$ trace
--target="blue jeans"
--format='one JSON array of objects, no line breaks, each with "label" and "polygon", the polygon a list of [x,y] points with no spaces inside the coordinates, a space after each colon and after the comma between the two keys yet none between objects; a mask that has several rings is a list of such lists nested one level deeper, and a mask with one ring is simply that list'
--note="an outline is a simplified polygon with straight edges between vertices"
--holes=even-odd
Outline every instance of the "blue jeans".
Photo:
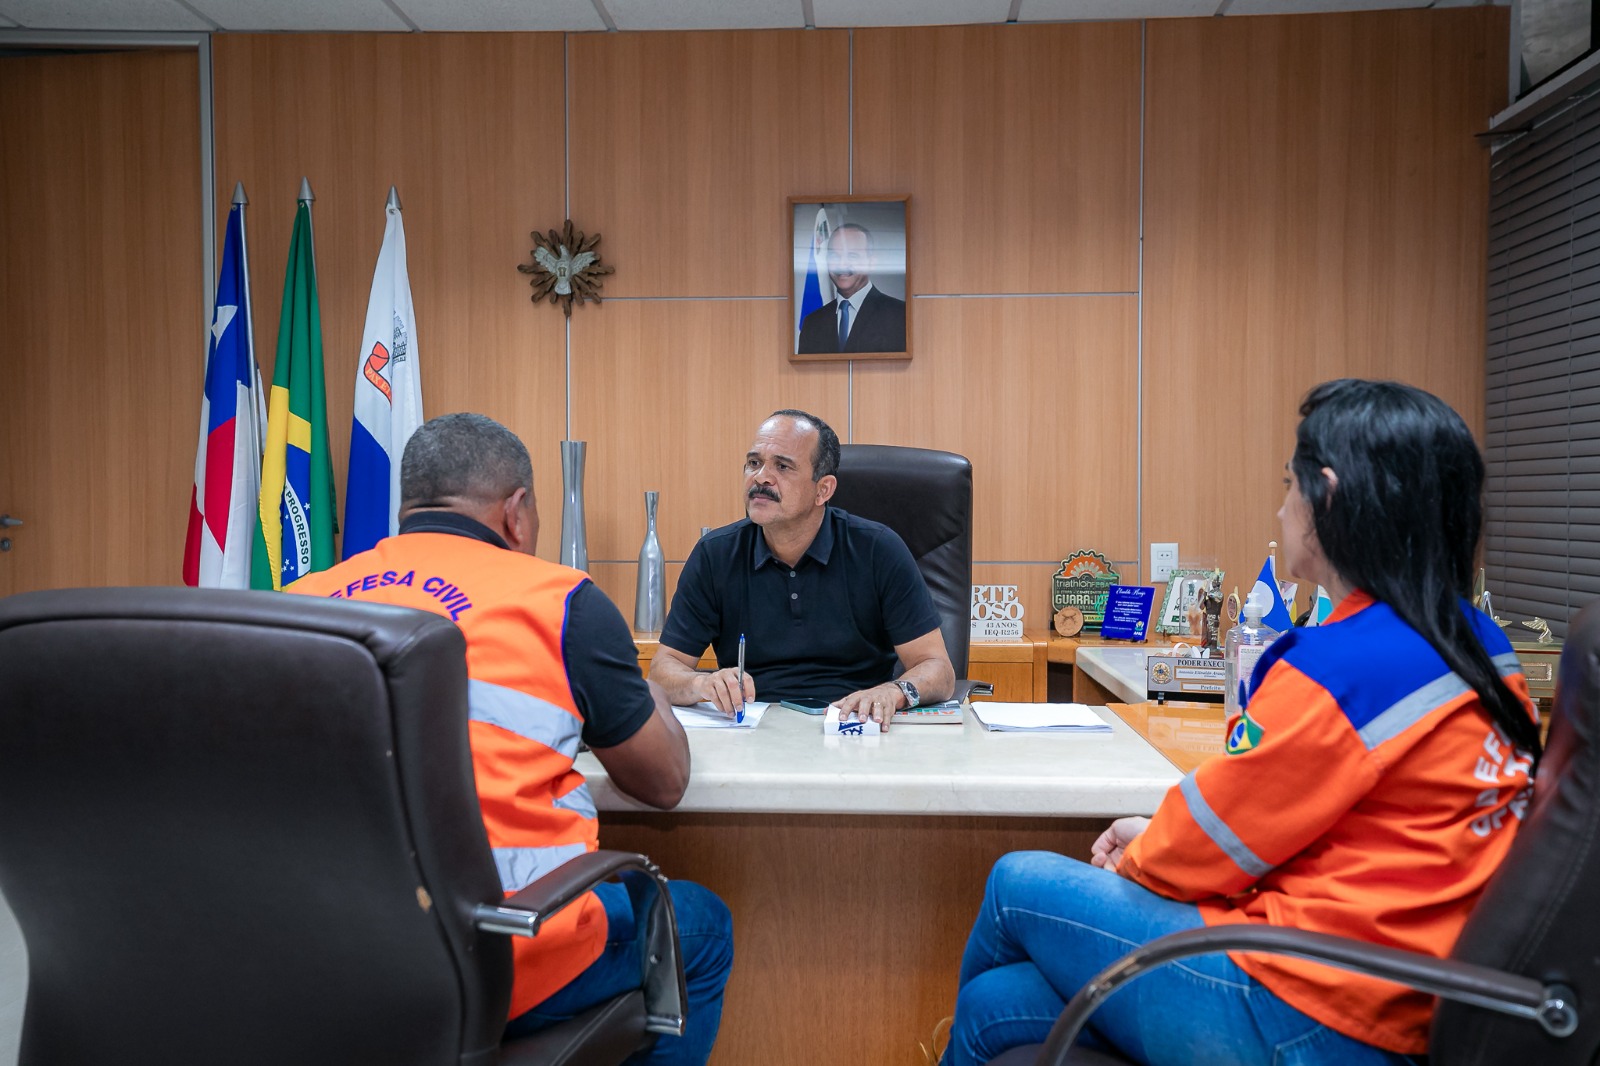
[{"label": "blue jeans", "polygon": [[[943,1066],[978,1066],[1013,1046],[1042,1042],[1067,1000],[1099,971],[1131,949],[1167,934],[1204,925],[1196,907],[1161,897],[1115,874],[1051,852],[1018,852],[997,861],[961,964],[955,1019]],[[1235,1066],[1259,1063],[1274,1066],[1389,1066],[1413,1062],[1409,1057],[1377,1049],[1334,1031],[1286,1004],[1221,953],[1172,962],[1135,979],[1108,998],[1091,1018],[1079,1042],[1117,1052],[1149,1066]]]},{"label": "blue jeans", "polygon": [[[678,928],[687,989],[687,1018],[683,1037],[659,1036],[653,1049],[632,1056],[627,1063],[654,1066],[705,1066],[719,1030],[724,989],[732,967],[732,923],[729,909],[713,892],[691,882],[668,882]],[[600,957],[582,973],[540,1004],[511,1021],[506,1030],[507,1037],[525,1035],[567,1020],[591,1007],[641,986],[645,924],[656,893],[641,879],[631,879],[628,885],[606,882],[594,890],[605,909],[609,927],[606,945]]]}]

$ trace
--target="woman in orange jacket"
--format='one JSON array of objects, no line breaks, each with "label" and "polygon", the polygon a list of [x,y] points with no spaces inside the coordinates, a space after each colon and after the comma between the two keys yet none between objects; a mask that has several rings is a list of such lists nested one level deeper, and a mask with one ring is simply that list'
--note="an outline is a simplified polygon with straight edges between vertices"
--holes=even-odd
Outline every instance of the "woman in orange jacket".
[{"label": "woman in orange jacket", "polygon": [[[963,959],[947,1066],[981,1064],[1012,1045],[1041,1042],[1066,1001],[1093,975],[1133,947],[1181,929],[1232,922],[1257,922],[1324,932],[1444,956],[1508,847],[1528,800],[1541,743],[1521,667],[1496,623],[1466,602],[1481,525],[1482,458],[1461,417],[1435,396],[1401,384],[1347,379],[1318,385],[1305,400],[1280,518],[1285,569],[1326,589],[1338,605],[1322,627],[1291,630],[1270,647],[1254,670],[1244,712],[1229,728],[1227,747],[1170,791],[1153,817],[1119,819],[1094,844],[1090,865],[1050,853],[1015,853],[996,864]],[[1109,999],[1091,1019],[1083,1039],[1148,1064],[1395,1064],[1425,1052],[1432,998],[1391,984],[1297,959],[1241,954],[1197,957],[1154,970]]]}]

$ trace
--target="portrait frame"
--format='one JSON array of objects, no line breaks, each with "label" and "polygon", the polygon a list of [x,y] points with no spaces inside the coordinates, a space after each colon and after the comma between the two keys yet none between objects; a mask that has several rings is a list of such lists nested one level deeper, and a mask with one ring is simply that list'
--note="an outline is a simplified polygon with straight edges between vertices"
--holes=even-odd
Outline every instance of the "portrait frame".
[{"label": "portrait frame", "polygon": [[1183,568],[1172,570],[1155,630],[1158,633],[1177,637],[1189,632],[1187,610],[1194,602],[1199,590],[1207,586],[1215,572],[1215,568]]},{"label": "portrait frame", "polygon": [[[909,249],[910,195],[817,195],[788,197],[786,222],[791,232],[791,257],[786,349],[793,363],[859,360],[909,360],[912,356]],[[853,291],[867,294],[852,304],[860,304],[848,326],[844,343],[840,346],[836,277],[864,279]],[[842,241],[852,260],[862,265],[830,270],[830,249],[838,249]],[[834,235],[854,230],[866,235],[858,239]]]}]

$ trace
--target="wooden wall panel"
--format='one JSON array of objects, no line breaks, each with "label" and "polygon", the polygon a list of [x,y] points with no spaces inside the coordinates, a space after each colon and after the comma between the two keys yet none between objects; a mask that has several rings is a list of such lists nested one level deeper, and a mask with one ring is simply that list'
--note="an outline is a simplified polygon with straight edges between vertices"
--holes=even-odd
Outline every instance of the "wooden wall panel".
[{"label": "wooden wall panel", "polygon": [[[271,380],[285,265],[300,177],[311,179],[330,433],[341,510],[343,506],[354,381],[372,273],[381,242],[387,190],[394,183],[402,199],[427,415],[470,409],[496,417],[522,436],[533,456],[536,486],[559,501],[559,440],[565,436],[565,321],[556,307],[530,304],[527,280],[514,268],[529,259],[528,230],[560,221],[563,195],[562,36],[552,34],[345,34],[337,35],[219,35],[214,42],[218,195],[224,215],[235,181],[244,180],[251,201],[249,234],[258,352],[265,380]],[[558,524],[541,541],[541,555],[554,559],[559,540]]]},{"label": "wooden wall panel", "polygon": [[1137,300],[1129,295],[1059,298],[917,299],[912,302],[921,352],[909,364],[860,364],[855,371],[855,441],[941,448],[966,454],[974,466],[974,559],[989,561],[1060,560],[1067,549],[1088,547],[1114,558],[1136,558]]},{"label": "wooden wall panel", "polygon": [[193,51],[0,59],[0,330],[0,510],[23,519],[23,528],[5,531],[15,546],[0,556],[0,594],[67,585],[179,583],[191,492],[204,359],[197,55]]},{"label": "wooden wall panel", "polygon": [[788,317],[786,300],[721,300],[717,301],[610,301],[574,314],[572,328],[573,434],[588,441],[587,520],[590,559],[635,562],[644,534],[644,490],[660,491],[658,526],[664,554],[670,560],[684,560],[703,526],[718,526],[743,518],[742,463],[759,423],[776,408],[807,409],[842,430],[847,418],[847,375],[844,365],[793,365],[770,343]]},{"label": "wooden wall panel", "polygon": [[[915,293],[1133,292],[1138,286],[1140,22],[1124,21],[1040,26],[985,26],[863,30],[855,34],[855,192],[912,196],[911,275]],[[917,332],[919,348],[929,334]]]},{"label": "wooden wall panel", "polygon": [[[604,290],[613,296],[787,296],[791,283],[788,196],[847,192],[849,177],[849,36],[843,31],[751,31],[745,32],[572,35],[569,39],[571,73],[571,212],[576,225],[588,232],[602,231],[605,260],[618,268]],[[780,349],[787,334],[780,330],[737,358]]]},{"label": "wooden wall panel", "polygon": [[1149,22],[1144,377],[1144,539],[1180,541],[1182,555],[1214,555],[1234,584],[1247,591],[1278,528],[1275,519],[1301,397],[1318,381],[1343,376],[1393,377],[1436,391],[1482,430],[1488,151],[1473,137],[1503,103],[1507,18],[1502,8],[1321,16],[1153,21]]}]

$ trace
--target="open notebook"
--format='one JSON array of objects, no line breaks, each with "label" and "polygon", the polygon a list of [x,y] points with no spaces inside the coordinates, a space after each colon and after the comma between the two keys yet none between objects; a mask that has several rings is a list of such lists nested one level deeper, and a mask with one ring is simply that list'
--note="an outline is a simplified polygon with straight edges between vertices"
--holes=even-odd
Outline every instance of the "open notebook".
[{"label": "open notebook", "polygon": [[970,704],[971,711],[986,730],[997,731],[1096,733],[1111,734],[1112,728],[1090,706],[1079,704],[1004,703],[981,701]]}]

